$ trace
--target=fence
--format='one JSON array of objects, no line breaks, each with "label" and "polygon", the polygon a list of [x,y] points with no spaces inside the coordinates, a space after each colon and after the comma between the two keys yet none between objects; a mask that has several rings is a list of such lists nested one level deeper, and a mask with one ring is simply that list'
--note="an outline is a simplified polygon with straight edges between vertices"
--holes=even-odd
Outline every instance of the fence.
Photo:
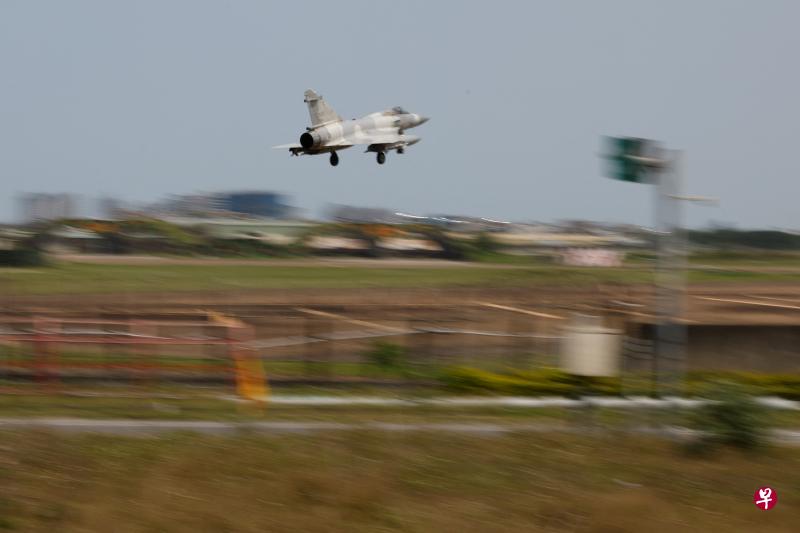
[{"label": "fence", "polygon": [[240,371],[237,364],[253,354],[247,343],[252,340],[252,328],[240,322],[221,323],[217,322],[179,321],[72,319],[36,316],[31,318],[5,318],[0,327],[0,343],[3,355],[0,359],[0,375],[7,384],[34,382],[55,390],[65,382],[124,381],[145,384],[167,381],[201,381],[210,379],[226,383],[234,383]]},{"label": "fence", "polygon": [[[370,310],[347,308],[330,309],[294,307],[247,317],[247,323],[218,313],[208,312],[182,313],[168,319],[67,317],[59,316],[0,317],[0,377],[6,385],[36,383],[52,388],[67,384],[124,382],[143,385],[163,383],[232,385],[242,368],[254,369],[243,360],[261,359],[272,381],[285,382],[355,381],[380,384],[419,381],[431,376],[434,367],[455,364],[490,364],[498,366],[527,366],[551,363],[559,336],[553,328],[542,325],[559,317],[502,306],[497,310],[480,303],[446,312],[440,309],[426,315],[380,316]],[[376,359],[370,357],[378,342],[400,347],[412,372],[387,373]],[[464,309],[481,314],[467,316]]]},{"label": "fence", "polygon": [[[93,311],[60,309],[41,316],[33,311],[0,314],[0,381],[5,387],[38,385],[49,390],[128,385],[146,387],[204,386],[231,391],[235,385],[240,394],[251,396],[262,393],[265,375],[275,384],[414,386],[435,384],[444,366],[471,366],[489,370],[530,369],[557,365],[561,330],[573,310],[604,316],[608,326],[623,330],[631,317],[647,316],[641,308],[615,301],[586,303],[545,301],[525,305],[504,301],[475,300],[457,304],[403,303],[319,305],[218,305],[217,311],[151,305],[149,309],[99,308]],[[622,386],[641,391],[651,368],[646,344],[630,336],[625,343]]]}]

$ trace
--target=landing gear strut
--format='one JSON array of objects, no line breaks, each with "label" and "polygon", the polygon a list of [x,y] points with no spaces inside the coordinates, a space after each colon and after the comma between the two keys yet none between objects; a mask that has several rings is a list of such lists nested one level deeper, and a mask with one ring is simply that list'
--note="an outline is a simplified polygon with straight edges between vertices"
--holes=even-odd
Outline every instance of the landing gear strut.
[{"label": "landing gear strut", "polygon": [[339,162],[339,158],[337,153],[334,150],[330,155],[330,164],[333,166],[337,166]]},{"label": "landing gear strut", "polygon": [[381,165],[385,163],[386,158],[386,154],[383,152],[378,152],[377,155],[377,163]]}]

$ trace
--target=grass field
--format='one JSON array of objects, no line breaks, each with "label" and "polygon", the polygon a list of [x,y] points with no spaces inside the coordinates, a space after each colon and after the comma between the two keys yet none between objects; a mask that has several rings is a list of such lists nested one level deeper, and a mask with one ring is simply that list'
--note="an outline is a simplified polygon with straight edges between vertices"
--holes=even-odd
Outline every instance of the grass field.
[{"label": "grass field", "polygon": [[[0,396],[0,418],[40,418],[59,417],[89,419],[166,420],[337,422],[359,424],[376,422],[419,423],[455,423],[532,424],[545,423],[568,427],[585,423],[589,414],[593,423],[610,430],[620,430],[641,424],[671,424],[685,426],[692,425],[693,410],[595,407],[590,410],[559,407],[522,407],[491,405],[473,405],[467,406],[427,404],[415,401],[442,397],[441,392],[433,389],[422,389],[400,393],[384,389],[377,390],[366,387],[344,389],[306,386],[280,391],[281,397],[318,396],[333,398],[399,398],[412,402],[406,405],[352,404],[305,405],[268,402],[264,405],[234,401],[234,387],[200,388],[191,389],[175,387],[141,388],[100,387],[83,391],[81,396],[43,392],[41,388],[32,385],[27,387],[16,386],[12,395],[7,388]],[[800,410],[763,410],[759,418],[765,426],[795,430],[800,429]]]},{"label": "grass field", "polygon": [[[339,266],[223,265],[110,265],[63,263],[52,266],[28,269],[0,268],[0,287],[3,291],[21,294],[60,294],[221,290],[317,288],[417,287],[447,287],[470,286],[495,287],[519,287],[549,285],[561,286],[594,284],[599,282],[628,283],[647,283],[653,276],[648,268],[572,268],[556,266],[524,266],[501,268],[474,266],[386,268]],[[695,271],[690,273],[691,281],[800,281],[800,273],[787,273],[723,271]]]},{"label": "grass field", "polygon": [[620,270],[596,271],[573,269],[569,272],[542,267],[501,269],[476,267],[428,268],[421,267],[405,268],[334,267],[326,266],[232,265],[99,265],[73,263],[28,270],[0,271],[0,283],[9,290],[16,292],[41,294],[54,293],[89,293],[154,291],[229,290],[283,288],[435,287],[442,286],[511,286],[544,283],[586,283],[602,279],[624,281],[647,281],[648,275],[644,272],[631,272]]},{"label": "grass field", "polygon": [[[427,433],[403,434],[344,432],[310,436],[214,437],[181,434],[158,438],[54,435],[28,432],[0,432],[0,530],[34,532],[66,531],[163,532],[367,531],[442,532],[538,531],[613,532],[737,531],[796,532],[800,487],[800,450],[777,447],[749,455],[726,451],[702,459],[685,455],[674,443],[614,436],[514,435],[483,437]],[[780,495],[777,507],[768,513],[758,510],[751,499],[754,489],[769,484]]]},{"label": "grass field", "polygon": [[690,259],[692,263],[701,264],[722,265],[759,266],[773,266],[800,267],[800,253],[792,252],[771,252],[767,251],[739,252],[732,251],[730,252],[705,252],[693,254]]}]

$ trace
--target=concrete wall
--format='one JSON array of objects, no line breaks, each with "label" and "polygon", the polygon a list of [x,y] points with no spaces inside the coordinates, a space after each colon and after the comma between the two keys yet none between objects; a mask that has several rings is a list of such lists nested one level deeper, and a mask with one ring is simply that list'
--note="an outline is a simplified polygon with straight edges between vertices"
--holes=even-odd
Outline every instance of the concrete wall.
[{"label": "concrete wall", "polygon": [[762,326],[694,326],[689,328],[689,356],[690,368],[700,370],[707,369],[756,371],[772,373],[787,372],[800,372],[800,326]]},{"label": "concrete wall", "polygon": [[[689,325],[688,330],[688,369],[693,370],[711,370],[746,371],[772,373],[787,373],[800,372],[800,326],[782,325]],[[642,325],[639,334],[645,338],[652,339],[652,326]]]}]

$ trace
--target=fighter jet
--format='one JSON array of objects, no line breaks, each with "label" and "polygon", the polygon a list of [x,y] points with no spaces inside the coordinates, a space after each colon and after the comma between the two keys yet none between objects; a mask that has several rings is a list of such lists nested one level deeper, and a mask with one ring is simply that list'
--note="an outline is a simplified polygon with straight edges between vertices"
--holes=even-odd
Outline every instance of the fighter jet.
[{"label": "fighter jet", "polygon": [[323,98],[310,88],[304,92],[304,101],[308,107],[312,125],[299,137],[299,144],[290,144],[275,146],[276,149],[288,149],[293,156],[329,153],[331,166],[339,165],[338,151],[357,145],[367,145],[366,152],[375,152],[378,164],[384,164],[387,152],[393,150],[402,155],[407,147],[419,142],[420,137],[404,134],[405,130],[418,126],[428,121],[427,117],[408,112],[401,107],[395,107],[385,111],[375,112],[358,119],[343,120]]}]

